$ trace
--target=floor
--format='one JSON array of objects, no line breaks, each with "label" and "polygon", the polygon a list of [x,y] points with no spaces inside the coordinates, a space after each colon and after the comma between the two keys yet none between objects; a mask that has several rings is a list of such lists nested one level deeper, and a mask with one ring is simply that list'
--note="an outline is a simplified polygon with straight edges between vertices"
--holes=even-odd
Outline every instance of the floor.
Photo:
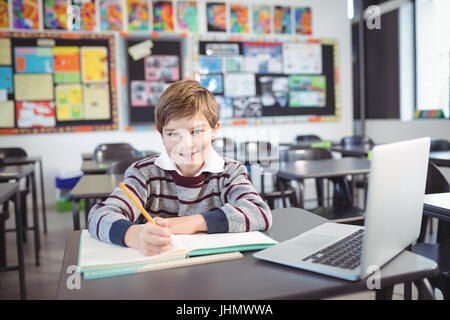
[{"label": "floor", "polygon": [[[40,258],[41,262],[40,266],[35,266],[34,250],[33,231],[28,231],[28,241],[24,244],[26,291],[28,300],[42,300],[55,299],[59,275],[63,258],[66,238],[66,234],[72,230],[72,216],[71,212],[61,213],[57,212],[55,208],[47,208],[47,215],[48,233],[44,234],[41,227],[41,245]],[[12,271],[10,272],[0,272],[0,300],[13,300],[20,299],[19,290],[18,272]],[[12,265],[17,264],[16,245],[14,231],[7,233],[7,257],[8,265]],[[353,299],[362,300],[375,299],[375,293],[368,291],[355,294],[336,297],[332,299]],[[403,286],[399,285],[394,288],[394,299],[403,299]],[[7,222],[7,228],[14,228],[14,221],[13,216]],[[413,289],[413,299],[417,299],[417,292]],[[438,291],[437,298],[443,297]],[[30,217],[28,221],[32,221]]]}]

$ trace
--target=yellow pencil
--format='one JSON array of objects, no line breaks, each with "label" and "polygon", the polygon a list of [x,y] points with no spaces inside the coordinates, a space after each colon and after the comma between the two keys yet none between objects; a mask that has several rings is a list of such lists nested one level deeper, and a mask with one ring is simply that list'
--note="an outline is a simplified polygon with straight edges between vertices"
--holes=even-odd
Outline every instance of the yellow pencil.
[{"label": "yellow pencil", "polygon": [[121,182],[119,184],[120,187],[132,201],[138,208],[140,211],[148,221],[154,224],[156,224],[154,220],[152,218],[144,208],[136,199],[131,193],[125,185]]}]

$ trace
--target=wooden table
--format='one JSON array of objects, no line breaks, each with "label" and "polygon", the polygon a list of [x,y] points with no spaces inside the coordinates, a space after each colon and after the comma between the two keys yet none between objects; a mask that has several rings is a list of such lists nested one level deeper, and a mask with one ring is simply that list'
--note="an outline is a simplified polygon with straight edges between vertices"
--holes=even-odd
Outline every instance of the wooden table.
[{"label": "wooden table", "polygon": [[[156,299],[199,300],[204,301],[214,299],[238,300],[305,299],[319,299],[368,290],[366,280],[352,282],[253,258],[253,252],[243,252],[243,259],[164,270],[92,280],[85,280],[80,276],[79,289],[71,289],[67,287],[67,280],[79,275],[73,273],[73,266],[77,265],[80,235],[80,231],[73,231],[68,236],[57,291],[57,299]],[[394,285],[410,280],[419,282],[438,273],[436,262],[405,250],[381,269],[381,290],[377,291],[377,297],[382,297],[385,292],[389,296]],[[279,241],[284,241],[328,221],[328,220],[298,208],[287,208],[273,211],[273,226],[265,233]]]}]

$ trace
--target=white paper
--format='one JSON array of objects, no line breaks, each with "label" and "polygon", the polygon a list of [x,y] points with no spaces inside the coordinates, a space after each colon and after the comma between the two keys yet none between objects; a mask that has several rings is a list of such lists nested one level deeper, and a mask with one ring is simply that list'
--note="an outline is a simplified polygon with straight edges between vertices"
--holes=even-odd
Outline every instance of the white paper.
[{"label": "white paper", "polygon": [[250,73],[229,73],[224,75],[224,86],[225,88],[224,95],[228,97],[241,97],[256,96],[255,75]]},{"label": "white paper", "polygon": [[288,43],[283,45],[283,69],[285,74],[322,74],[322,48],[321,44],[309,43]]}]

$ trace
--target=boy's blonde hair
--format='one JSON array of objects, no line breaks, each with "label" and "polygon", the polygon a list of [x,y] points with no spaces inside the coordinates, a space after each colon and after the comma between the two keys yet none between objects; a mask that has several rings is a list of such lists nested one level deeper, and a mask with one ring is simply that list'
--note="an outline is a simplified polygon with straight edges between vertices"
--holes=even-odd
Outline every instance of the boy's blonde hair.
[{"label": "boy's blonde hair", "polygon": [[182,118],[190,118],[199,112],[203,114],[213,129],[215,127],[219,119],[219,110],[218,105],[212,93],[197,81],[193,80],[185,79],[173,83],[165,90],[159,99],[155,107],[155,119],[157,130],[162,134],[163,127],[171,120]]}]

